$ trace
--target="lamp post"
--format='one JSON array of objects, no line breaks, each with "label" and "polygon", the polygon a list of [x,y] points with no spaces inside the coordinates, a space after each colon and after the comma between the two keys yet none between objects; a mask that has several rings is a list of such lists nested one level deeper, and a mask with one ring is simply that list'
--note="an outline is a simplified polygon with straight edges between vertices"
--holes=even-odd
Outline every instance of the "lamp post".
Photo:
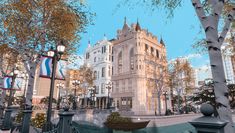
[{"label": "lamp post", "polygon": [[28,77],[27,72],[24,72],[22,75],[22,76],[25,80],[24,89],[23,96],[24,102],[25,104],[25,99],[27,98],[25,98],[27,86]]},{"label": "lamp post", "polygon": [[185,113],[188,114],[187,102],[187,98],[186,93],[183,93],[184,97],[185,107]]},{"label": "lamp post", "polygon": [[96,91],[95,87],[96,86],[92,87],[89,89],[90,93],[90,96],[92,101],[91,102],[91,106],[95,106],[96,97],[95,94],[96,92],[94,91]]},{"label": "lamp post", "polygon": [[47,113],[47,117],[45,125],[43,127],[43,131],[50,131],[52,128],[51,118],[52,108],[52,103],[54,90],[55,76],[56,71],[57,63],[61,58],[62,54],[64,53],[65,47],[63,43],[63,41],[61,41],[57,46],[56,50],[52,49],[54,48],[52,46],[51,48],[48,52],[48,56],[51,57],[52,57],[52,74],[50,87],[49,100],[48,108]]},{"label": "lamp post", "polygon": [[76,110],[77,108],[77,100],[76,96],[77,86],[79,86],[80,85],[80,81],[78,80],[73,80],[72,83],[75,87],[74,89],[74,93],[73,106],[73,110]]},{"label": "lamp post", "polygon": [[167,109],[168,111],[167,106],[167,91],[163,91],[163,93],[165,100],[165,115],[168,115]]},{"label": "lamp post", "polygon": [[181,89],[177,89],[177,98],[178,96],[177,100],[178,104],[177,102],[178,106],[178,111],[177,109],[179,115],[180,113],[180,97]]},{"label": "lamp post", "polygon": [[15,80],[19,72],[18,68],[14,69],[13,72],[12,80],[11,84],[9,97],[8,104],[7,108],[5,112],[5,118],[4,116],[3,126],[2,130],[9,130],[11,127],[11,115],[12,111],[11,107],[13,100],[13,94],[12,92],[14,85]]},{"label": "lamp post", "polygon": [[60,108],[60,104],[62,99],[61,98],[61,89],[64,88],[64,84],[63,83],[59,83],[55,86],[57,87],[59,92],[58,93],[57,106],[57,110],[61,109]]},{"label": "lamp post", "polygon": [[110,96],[110,91],[112,88],[112,83],[110,82],[106,84],[107,86],[106,87],[108,91],[108,96],[107,109],[110,109],[110,101],[109,94]]}]

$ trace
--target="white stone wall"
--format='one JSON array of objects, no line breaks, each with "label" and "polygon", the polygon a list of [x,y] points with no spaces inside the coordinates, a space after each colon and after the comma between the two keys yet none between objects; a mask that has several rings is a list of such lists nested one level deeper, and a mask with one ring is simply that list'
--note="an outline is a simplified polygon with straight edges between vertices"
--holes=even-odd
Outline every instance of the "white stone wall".
[{"label": "white stone wall", "polygon": [[[98,86],[98,94],[96,94],[96,97],[107,97],[108,95],[108,91],[106,88],[107,84],[111,81],[112,68],[112,64],[111,51],[112,43],[107,40],[107,38],[104,38],[104,39],[98,42],[93,46],[88,47],[85,54],[85,63],[93,69],[93,72],[97,71],[96,72],[97,77],[93,84],[96,86]],[[102,77],[102,68],[105,68],[104,77]],[[106,47],[106,51],[102,53],[102,46],[104,49],[104,45]],[[103,92],[101,92],[102,84],[104,84],[104,88],[105,87]],[[87,60],[86,55],[88,52],[90,56]],[[88,92],[87,97],[90,97],[90,93],[89,94]],[[110,69],[110,76],[109,73],[109,67]]]}]

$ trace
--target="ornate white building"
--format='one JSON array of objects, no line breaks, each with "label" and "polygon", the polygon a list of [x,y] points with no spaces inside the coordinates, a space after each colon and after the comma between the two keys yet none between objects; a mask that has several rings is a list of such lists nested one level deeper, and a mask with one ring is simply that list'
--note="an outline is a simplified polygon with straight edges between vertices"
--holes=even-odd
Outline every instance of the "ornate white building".
[{"label": "ornate white building", "polygon": [[[112,64],[112,55],[111,57],[112,51],[112,44],[110,41],[109,42],[105,36],[103,39],[103,40],[97,42],[94,46],[90,46],[90,43],[86,50],[85,57],[85,64],[86,64],[91,67],[93,71],[96,78],[94,82],[96,93],[96,97],[95,106],[101,109],[102,108],[107,108],[108,100],[108,94],[110,97],[109,91],[107,88],[107,84],[111,82]],[[90,93],[88,93],[86,97],[90,98]]]},{"label": "ornate white building", "polygon": [[230,40],[231,38],[231,32],[228,32],[228,33],[224,42],[222,46],[221,45],[221,50],[223,62],[224,69],[225,75],[226,80],[228,84],[234,84],[235,82],[234,68],[235,64],[234,55],[235,57],[234,52],[233,45],[232,45]]}]

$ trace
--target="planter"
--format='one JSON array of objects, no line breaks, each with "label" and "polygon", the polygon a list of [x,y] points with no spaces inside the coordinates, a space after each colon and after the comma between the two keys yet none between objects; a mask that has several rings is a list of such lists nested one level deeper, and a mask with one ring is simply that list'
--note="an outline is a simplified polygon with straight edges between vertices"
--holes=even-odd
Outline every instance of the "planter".
[{"label": "planter", "polygon": [[144,121],[142,122],[130,122],[110,123],[105,122],[104,125],[108,127],[109,128],[116,130],[129,131],[131,131],[144,128],[147,126],[150,121]]}]

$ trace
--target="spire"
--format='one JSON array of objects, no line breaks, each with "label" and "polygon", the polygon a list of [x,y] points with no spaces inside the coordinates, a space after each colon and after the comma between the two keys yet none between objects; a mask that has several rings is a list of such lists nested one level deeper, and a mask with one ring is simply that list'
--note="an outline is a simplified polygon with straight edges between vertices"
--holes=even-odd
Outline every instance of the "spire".
[{"label": "spire", "polygon": [[129,29],[129,27],[127,23],[126,16],[124,19],[123,31],[125,29]]},{"label": "spire", "polygon": [[137,31],[141,30],[141,28],[138,20],[137,18],[137,22],[135,30]]},{"label": "spire", "polygon": [[160,42],[164,47],[165,45],[165,44],[162,38],[162,36]]},{"label": "spire", "polygon": [[107,40],[106,34],[104,34],[103,40]]},{"label": "spire", "polygon": [[92,47],[91,46],[90,43],[90,39],[88,42],[88,48]]}]

